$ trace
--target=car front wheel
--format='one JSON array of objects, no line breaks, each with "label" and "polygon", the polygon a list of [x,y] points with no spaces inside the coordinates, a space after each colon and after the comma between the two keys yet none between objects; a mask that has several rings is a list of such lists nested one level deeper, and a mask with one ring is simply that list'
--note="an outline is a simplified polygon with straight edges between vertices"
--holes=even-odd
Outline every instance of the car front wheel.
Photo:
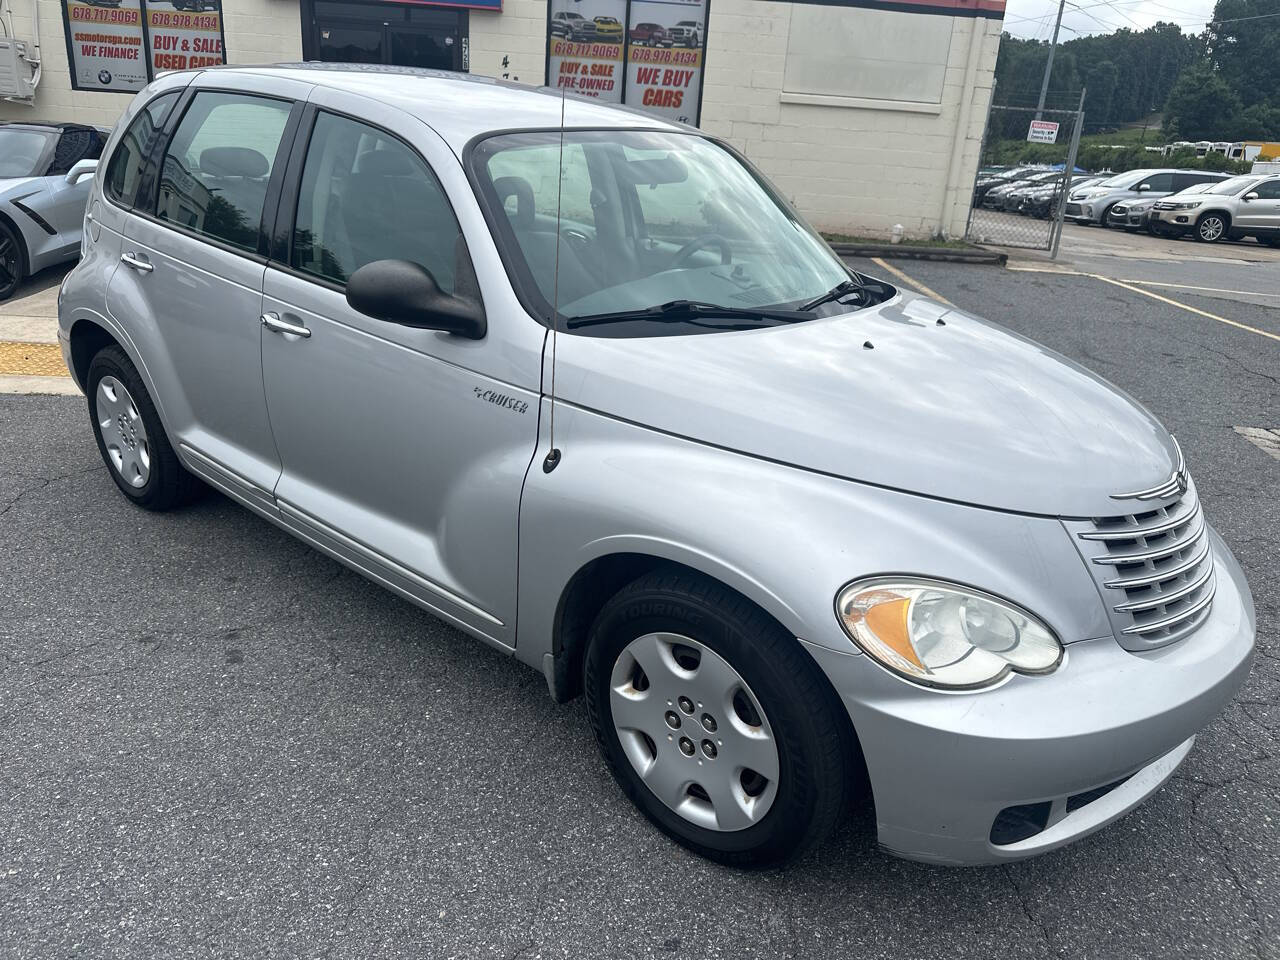
[{"label": "car front wheel", "polygon": [[835,692],[794,638],[753,605],[714,582],[684,572],[660,571],[640,578],[608,601],[592,628],[585,666],[587,707],[598,743],[616,781],[646,817],[667,835],[700,855],[734,866],[763,867],[795,860],[830,834],[844,808],[850,783],[851,731]]},{"label": "car front wheel", "polygon": [[6,300],[14,294],[21,283],[26,271],[26,260],[24,247],[15,232],[6,224],[0,221],[0,300]]},{"label": "car front wheel", "polygon": [[1226,236],[1228,225],[1225,216],[1215,213],[1207,213],[1197,221],[1196,230],[1196,236],[1198,240],[1210,243],[1217,242]]},{"label": "car front wheel", "polygon": [[198,498],[207,488],[183,467],[169,442],[153,403],[135,367],[120,347],[110,346],[101,350],[90,362],[85,385],[92,428],[102,457],[116,485],[129,500],[146,509],[160,511],[182,506]]}]

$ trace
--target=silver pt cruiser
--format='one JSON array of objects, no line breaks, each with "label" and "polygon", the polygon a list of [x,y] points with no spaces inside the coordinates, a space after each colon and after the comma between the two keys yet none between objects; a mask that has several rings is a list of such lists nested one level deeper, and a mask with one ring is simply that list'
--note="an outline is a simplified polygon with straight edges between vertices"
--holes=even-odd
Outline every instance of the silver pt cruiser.
[{"label": "silver pt cruiser", "polygon": [[952,865],[1002,861],[1054,849],[1113,821],[1159,789],[1244,679],[1252,650],[1255,613],[1239,565],[1206,520],[1176,442],[1141,405],[1079,366],[993,324],[850,271],[740,155],[699,131],[620,109],[481,79],[406,70],[312,65],[170,73],[140,92],[113,134],[88,203],[83,257],[59,293],[61,340],[108,470],[124,496],[148,510],[179,507],[209,485],[445,621],[540,670],[557,701],[584,694],[603,756],[623,791],[659,829],[704,856],[743,866],[784,862],[814,846],[858,803],[873,804],[881,847],[902,856]]}]

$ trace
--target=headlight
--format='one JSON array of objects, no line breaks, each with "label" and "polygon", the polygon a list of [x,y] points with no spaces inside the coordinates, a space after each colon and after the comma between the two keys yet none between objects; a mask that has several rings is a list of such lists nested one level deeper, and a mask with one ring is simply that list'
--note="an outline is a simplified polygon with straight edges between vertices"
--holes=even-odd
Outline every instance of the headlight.
[{"label": "headlight", "polygon": [[1201,200],[1192,200],[1188,201],[1173,202],[1169,209],[1180,210],[1187,210],[1199,207],[1205,201]]},{"label": "headlight", "polygon": [[1031,674],[1052,672],[1061,662],[1064,649],[1050,629],[1031,614],[999,598],[957,585],[909,578],[879,578],[849,583],[836,597],[836,611],[846,632],[863,651],[891,670],[919,684],[968,690],[993,685],[1012,671]]}]

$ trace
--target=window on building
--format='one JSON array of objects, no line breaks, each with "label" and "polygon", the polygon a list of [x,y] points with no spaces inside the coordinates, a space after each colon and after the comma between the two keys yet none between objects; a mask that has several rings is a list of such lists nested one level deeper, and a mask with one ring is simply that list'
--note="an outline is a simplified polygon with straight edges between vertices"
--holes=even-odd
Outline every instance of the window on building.
[{"label": "window on building", "polygon": [[263,97],[217,92],[198,92],[174,133],[163,160],[157,216],[245,250],[256,250],[269,179],[292,104]]},{"label": "window on building", "polygon": [[452,293],[460,229],[441,186],[423,160],[402,141],[378,129],[347,118],[321,113],[317,118],[307,154],[299,194],[292,253],[293,267],[338,283],[345,283],[358,268],[370,262],[387,259],[409,260],[427,268],[443,291]]},{"label": "window on building", "polygon": [[109,197],[121,204],[129,206],[133,204],[144,161],[156,142],[170,111],[178,99],[178,92],[173,92],[158,97],[150,102],[133,121],[123,135],[109,161],[104,187]]}]

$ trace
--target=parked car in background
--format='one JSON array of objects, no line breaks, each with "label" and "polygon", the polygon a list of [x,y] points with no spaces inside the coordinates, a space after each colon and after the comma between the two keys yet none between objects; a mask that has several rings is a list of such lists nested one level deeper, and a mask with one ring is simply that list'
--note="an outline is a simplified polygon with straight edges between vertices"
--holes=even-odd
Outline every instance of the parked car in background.
[{"label": "parked car in background", "polygon": [[0,122],[0,300],[10,298],[24,278],[47,267],[76,259],[79,254],[87,200],[94,171],[109,132],[90,126],[70,123]]},{"label": "parked car in background", "polygon": [[175,10],[199,12],[214,11],[219,9],[219,0],[170,0]]},{"label": "parked car in background", "polygon": [[978,206],[983,205],[986,195],[990,190],[1022,180],[1029,176],[1043,172],[1048,168],[1042,165],[1025,165],[1002,171],[990,176],[979,176],[975,183],[973,205]]},{"label": "parked car in background", "polygon": [[[1160,202],[1161,198],[1150,197],[1139,199],[1122,201],[1113,205],[1108,216],[1107,226],[1125,229],[1129,232],[1144,230],[1153,235],[1158,235],[1151,215],[1156,204]],[[1211,181],[1197,184],[1188,187],[1175,196],[1188,195],[1203,192],[1219,183]]]},{"label": "parked car in background", "polygon": [[1053,185],[1063,183],[1065,174],[1060,171],[1045,171],[1033,175],[1020,182],[1010,185],[999,193],[999,208],[1007,212],[1018,212],[1024,197],[1030,192],[1043,189],[1052,189]]},{"label": "parked car in background", "polygon": [[1047,177],[1052,178],[1059,175],[1041,167],[1005,180],[988,188],[982,199],[982,205],[994,209],[1003,209],[1005,198],[1011,191],[1043,182],[1042,178]]},{"label": "parked car in background", "polygon": [[701,47],[701,24],[694,20],[683,20],[676,23],[673,27],[669,28],[668,33],[674,45],[691,48]]},{"label": "parked car in background", "polygon": [[[1047,185],[1042,185],[1023,194],[1018,212],[1041,219],[1047,219],[1055,214],[1064,189],[1061,180]],[[1084,188],[1107,178],[1104,176],[1078,175],[1065,188],[1067,192]]]},{"label": "parked car in background", "polygon": [[623,27],[616,17],[608,16],[595,16],[593,20],[595,27],[596,39],[601,42],[622,44],[623,40]]},{"label": "parked car in background", "polygon": [[1107,226],[1111,208],[1122,201],[1160,198],[1200,183],[1223,181],[1230,175],[1205,171],[1158,168],[1133,170],[1116,175],[1107,180],[1070,194],[1063,216],[1078,223]]},{"label": "parked car in background", "polygon": [[550,29],[551,35],[578,42],[586,42],[596,39],[596,24],[577,13],[563,11],[555,13],[551,22]]},{"label": "parked car in background", "polygon": [[[1233,553],[1209,524],[1177,442],[1147,409],[1100,377],[999,325],[852,270],[734,151],[693,128],[597,102],[433,71],[384,74],[328,63],[165,73],[139,93],[120,122],[90,199],[95,227],[58,297],[59,337],[105,468],[121,495],[138,508],[167,511],[195,500],[204,484],[540,674],[557,702],[584,695],[584,715],[619,790],[660,830],[698,854],[741,867],[784,863],[823,843],[856,805],[871,814],[882,849],[935,864],[1004,863],[1058,848],[1122,817],[1167,782],[1248,675],[1256,623],[1248,586]],[[131,550],[169,533],[105,507],[83,522],[117,524]],[[528,748],[478,744],[466,761],[497,771]],[[691,196],[720,204],[718,217],[687,215]],[[599,857],[632,855],[601,835]],[[113,577],[92,586],[112,602]],[[1129,829],[1160,831],[1158,816]]]},{"label": "parked car in background", "polygon": [[629,35],[630,43],[637,46],[664,47],[672,46],[673,42],[665,27],[656,23],[638,23],[630,31]]},{"label": "parked car in background", "polygon": [[1206,242],[1253,237],[1272,246],[1280,246],[1280,176],[1242,175],[1219,182],[1198,191],[1184,191],[1155,202],[1151,213],[1153,233],[1179,236],[1191,233],[1199,240]]}]

